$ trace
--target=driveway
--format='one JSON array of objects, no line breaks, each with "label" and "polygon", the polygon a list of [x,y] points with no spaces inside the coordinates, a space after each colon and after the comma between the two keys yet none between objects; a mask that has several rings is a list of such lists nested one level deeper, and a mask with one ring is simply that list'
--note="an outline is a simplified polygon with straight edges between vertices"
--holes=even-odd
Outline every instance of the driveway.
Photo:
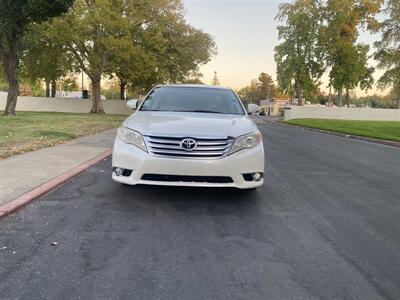
[{"label": "driveway", "polygon": [[153,187],[127,187],[112,182],[110,178],[110,159],[100,163],[61,187],[31,204],[13,215],[0,219],[0,299],[355,299],[400,299],[400,149],[276,124],[261,124],[267,156],[266,185],[254,192],[232,190]]}]

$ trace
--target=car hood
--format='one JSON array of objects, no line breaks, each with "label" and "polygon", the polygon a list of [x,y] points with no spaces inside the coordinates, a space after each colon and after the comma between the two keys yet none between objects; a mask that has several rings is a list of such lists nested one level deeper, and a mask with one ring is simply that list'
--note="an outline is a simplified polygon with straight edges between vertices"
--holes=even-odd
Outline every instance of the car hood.
[{"label": "car hood", "polygon": [[257,128],[255,124],[248,116],[242,115],[215,114],[203,113],[168,112],[137,111],[124,122],[124,126],[137,131],[144,135],[174,136],[183,137],[218,138],[237,137],[255,131]]}]

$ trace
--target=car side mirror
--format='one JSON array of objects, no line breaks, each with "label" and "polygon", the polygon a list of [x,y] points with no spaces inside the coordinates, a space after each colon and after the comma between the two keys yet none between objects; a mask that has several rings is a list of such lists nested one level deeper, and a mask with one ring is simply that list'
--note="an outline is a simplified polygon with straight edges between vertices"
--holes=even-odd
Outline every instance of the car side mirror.
[{"label": "car side mirror", "polygon": [[127,100],[126,106],[127,104],[127,107],[133,110],[137,109],[139,102],[139,100],[133,99],[128,101]]},{"label": "car side mirror", "polygon": [[248,113],[250,114],[254,114],[260,112],[261,108],[261,107],[255,104],[248,104]]}]

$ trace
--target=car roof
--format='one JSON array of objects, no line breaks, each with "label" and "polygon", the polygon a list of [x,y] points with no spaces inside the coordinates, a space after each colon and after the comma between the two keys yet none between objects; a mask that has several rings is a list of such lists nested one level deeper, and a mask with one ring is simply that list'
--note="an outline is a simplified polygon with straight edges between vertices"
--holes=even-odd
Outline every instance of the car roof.
[{"label": "car roof", "polygon": [[184,88],[198,88],[211,89],[215,89],[230,90],[230,88],[219,86],[214,86],[202,84],[164,84],[162,85],[158,85],[155,87],[165,87]]}]

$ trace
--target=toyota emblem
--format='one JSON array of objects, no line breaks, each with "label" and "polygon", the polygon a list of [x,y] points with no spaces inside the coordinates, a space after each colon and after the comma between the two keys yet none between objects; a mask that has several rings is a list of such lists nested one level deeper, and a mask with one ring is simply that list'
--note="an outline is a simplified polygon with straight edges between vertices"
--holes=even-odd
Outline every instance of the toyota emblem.
[{"label": "toyota emblem", "polygon": [[189,152],[189,151],[193,151],[197,146],[197,142],[193,139],[189,138],[186,138],[181,141],[180,145],[182,149]]}]

